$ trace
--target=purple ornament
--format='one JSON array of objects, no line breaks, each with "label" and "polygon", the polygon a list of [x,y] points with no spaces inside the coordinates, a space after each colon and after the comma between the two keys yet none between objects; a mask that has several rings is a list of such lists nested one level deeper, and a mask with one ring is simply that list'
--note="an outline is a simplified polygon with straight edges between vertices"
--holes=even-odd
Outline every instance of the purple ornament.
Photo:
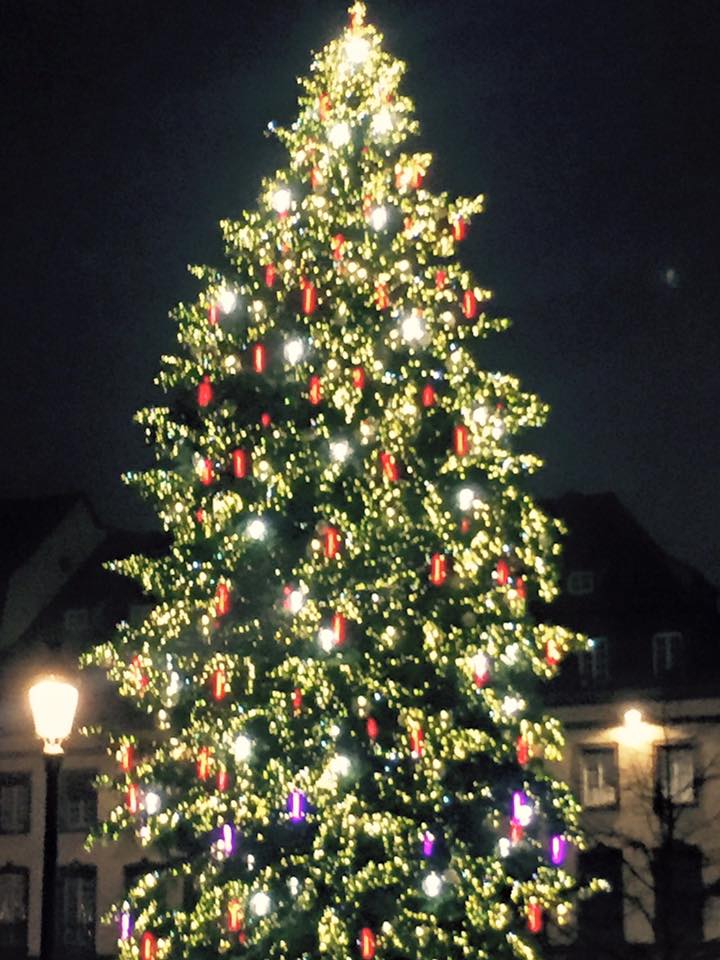
[{"label": "purple ornament", "polygon": [[227,857],[233,854],[235,845],[235,828],[230,824],[224,824],[221,830],[221,838],[224,852]]},{"label": "purple ornament", "polygon": [[528,826],[532,817],[532,806],[526,794],[521,791],[514,791],[512,798],[512,820],[524,827]]},{"label": "purple ornament", "polygon": [[561,866],[565,859],[567,852],[567,843],[564,837],[560,835],[555,835],[551,837],[550,844],[550,854],[552,865]]},{"label": "purple ornament", "polygon": [[435,842],[435,837],[431,832],[425,831],[422,842],[422,848],[423,856],[430,858],[433,854]]},{"label": "purple ornament", "polygon": [[303,821],[306,815],[306,799],[303,791],[293,790],[288,797],[288,810],[291,821],[295,823]]},{"label": "purple ornament", "polygon": [[121,913],[119,918],[120,934],[120,940],[125,941],[130,939],[133,935],[134,923],[133,918],[129,910],[124,909]]}]

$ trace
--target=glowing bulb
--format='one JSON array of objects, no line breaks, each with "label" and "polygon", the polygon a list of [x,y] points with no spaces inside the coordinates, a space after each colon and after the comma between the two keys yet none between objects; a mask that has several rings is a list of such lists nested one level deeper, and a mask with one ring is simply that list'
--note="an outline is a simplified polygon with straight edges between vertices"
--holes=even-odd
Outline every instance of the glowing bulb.
[{"label": "glowing bulb", "polygon": [[234,311],[237,304],[237,295],[233,290],[223,287],[218,293],[217,299],[221,310],[225,314],[229,314]]},{"label": "glowing bulb", "polygon": [[336,462],[344,462],[349,456],[351,449],[349,442],[346,440],[339,440],[335,441],[331,441],[329,446],[331,459]]},{"label": "glowing bulb", "polygon": [[289,877],[288,883],[288,887],[291,894],[294,897],[298,895],[300,888],[300,882],[297,877]]},{"label": "glowing bulb", "polygon": [[475,498],[475,491],[471,488],[462,488],[458,493],[457,500],[460,510],[467,511],[472,508]]},{"label": "glowing bulb", "polygon": [[416,342],[421,340],[424,336],[426,332],[426,327],[421,315],[415,309],[401,322],[401,333],[404,339],[409,342]]},{"label": "glowing bulb", "polygon": [[302,359],[304,352],[304,344],[302,340],[298,338],[294,338],[286,343],[284,349],[284,355],[286,360],[291,364],[295,365]]},{"label": "glowing bulb", "polygon": [[425,894],[430,897],[435,897],[439,895],[443,886],[443,882],[441,876],[435,872],[431,872],[424,877],[422,884],[422,888]]},{"label": "glowing bulb", "polygon": [[522,699],[512,696],[508,696],[503,699],[502,706],[503,712],[507,715],[512,716],[521,710],[524,706],[524,702]]},{"label": "glowing bulb", "polygon": [[342,122],[334,125],[328,132],[328,138],[333,147],[339,148],[348,144],[351,138],[351,130],[347,123]]},{"label": "glowing bulb", "polygon": [[624,725],[630,730],[637,731],[642,724],[643,720],[641,711],[636,708],[632,708],[625,711],[624,716]]},{"label": "glowing bulb", "polygon": [[292,200],[292,195],[290,191],[287,187],[279,187],[272,196],[271,203],[273,209],[280,215],[286,214],[290,208]]},{"label": "glowing bulb", "polygon": [[248,760],[251,756],[253,743],[251,739],[241,733],[236,739],[233,750],[235,759],[238,762],[243,762]]},{"label": "glowing bulb", "polygon": [[287,595],[286,602],[286,606],[289,611],[294,614],[298,612],[303,607],[304,601],[304,593],[300,590],[293,590]]},{"label": "glowing bulb", "polygon": [[488,409],[485,405],[481,404],[472,412],[472,418],[474,422],[480,425],[484,425],[487,423],[489,414]]},{"label": "glowing bulb", "polygon": [[152,816],[157,814],[161,807],[161,797],[156,792],[150,791],[145,794],[144,802],[146,813]]},{"label": "glowing bulb", "polygon": [[346,756],[339,754],[331,759],[330,767],[331,771],[338,776],[346,776],[350,773],[351,767],[351,760]]},{"label": "glowing bulb", "polygon": [[387,209],[383,206],[374,208],[371,214],[370,219],[371,226],[378,231],[384,229],[387,224],[388,216]]},{"label": "glowing bulb", "polygon": [[345,54],[348,61],[354,65],[360,65],[366,62],[370,54],[371,47],[368,40],[359,36],[352,36],[347,41],[345,45]]},{"label": "glowing bulb", "polygon": [[250,538],[257,541],[264,539],[267,531],[265,522],[259,518],[255,518],[247,525],[247,533]]},{"label": "glowing bulb", "polygon": [[332,628],[324,627],[319,630],[318,637],[318,641],[321,648],[324,652],[329,653],[336,646],[336,638],[334,630]]},{"label": "glowing bulb", "polygon": [[392,115],[387,108],[382,108],[374,117],[372,123],[372,130],[375,135],[383,135],[389,133],[393,127],[393,120]]},{"label": "glowing bulb", "polygon": [[518,791],[513,794],[512,804],[513,814],[513,819],[523,827],[527,827],[532,819],[533,813],[533,809],[526,795],[522,791]]},{"label": "glowing bulb", "polygon": [[254,894],[250,900],[250,908],[255,915],[259,917],[267,916],[271,908],[271,900],[268,894],[263,891],[261,891]]},{"label": "glowing bulb", "polygon": [[511,847],[511,841],[506,837],[501,837],[498,842],[498,848],[499,854],[501,858],[505,858],[510,855]]}]

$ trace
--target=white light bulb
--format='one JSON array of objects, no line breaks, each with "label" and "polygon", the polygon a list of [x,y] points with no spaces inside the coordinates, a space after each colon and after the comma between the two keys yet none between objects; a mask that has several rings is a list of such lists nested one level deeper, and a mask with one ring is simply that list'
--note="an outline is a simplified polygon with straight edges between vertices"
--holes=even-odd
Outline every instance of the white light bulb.
[{"label": "white light bulb", "polygon": [[300,889],[300,883],[297,877],[289,877],[288,883],[288,887],[290,892],[292,896],[297,896]]},{"label": "white light bulb", "polygon": [[240,734],[236,739],[233,750],[235,759],[238,762],[243,762],[248,760],[251,756],[253,744],[252,740],[243,734]]},{"label": "white light bulb", "polygon": [[443,882],[441,876],[435,872],[431,872],[424,877],[422,884],[422,888],[425,894],[430,897],[435,897],[439,895],[443,886]]},{"label": "white light bulb", "polygon": [[319,629],[318,637],[318,641],[321,648],[326,653],[331,651],[336,646],[336,638],[335,633],[331,628],[326,627]]},{"label": "white light bulb", "polygon": [[370,217],[370,221],[372,228],[378,231],[384,229],[387,224],[388,216],[387,209],[383,206],[375,208],[372,212]]},{"label": "white light bulb", "polygon": [[346,776],[349,774],[351,767],[351,760],[346,756],[339,754],[331,759],[330,767],[331,771],[338,776]]},{"label": "white light bulb", "polygon": [[151,816],[157,814],[161,807],[161,797],[155,792],[151,791],[145,794],[144,802],[146,813]]},{"label": "white light bulb", "polygon": [[349,442],[346,440],[339,440],[335,441],[331,441],[329,446],[331,459],[336,462],[344,462],[349,455],[351,450]]},{"label": "white light bulb", "polygon": [[284,355],[287,361],[291,364],[296,364],[302,359],[304,352],[304,344],[302,340],[298,338],[294,338],[286,343],[284,349]]},{"label": "white light bulb", "polygon": [[421,315],[414,309],[408,316],[404,318],[401,324],[401,333],[404,339],[409,342],[415,342],[421,340],[424,336],[426,331],[426,327]]},{"label": "white light bulb", "polygon": [[472,418],[474,422],[480,425],[485,425],[488,420],[488,408],[484,404],[480,404],[472,413]]},{"label": "white light bulb", "polygon": [[517,806],[515,814],[517,820],[522,827],[527,827],[531,822],[533,815],[533,807],[529,804],[521,804]]},{"label": "white light bulb", "polygon": [[287,595],[286,604],[287,608],[291,613],[296,614],[302,607],[304,603],[304,593],[300,590],[293,590]]},{"label": "white light bulb", "polygon": [[479,652],[472,658],[472,665],[475,676],[482,677],[487,675],[489,671],[489,663],[488,659],[484,653]]},{"label": "white light bulb", "polygon": [[498,842],[498,848],[500,857],[505,858],[510,855],[511,847],[511,843],[508,837],[501,837]]},{"label": "white light bulb", "polygon": [[462,488],[458,493],[457,500],[460,510],[467,511],[472,508],[475,498],[475,491],[471,488]]},{"label": "white light bulb", "polygon": [[352,36],[347,41],[345,45],[345,52],[347,60],[354,65],[360,65],[367,61],[370,54],[371,47],[368,40],[359,36]]},{"label": "white light bulb", "polygon": [[524,705],[524,701],[514,696],[508,696],[503,699],[502,706],[503,712],[507,715],[513,715],[520,711]]},{"label": "white light bulb", "polygon": [[272,208],[279,214],[284,214],[288,212],[290,208],[292,197],[290,190],[286,187],[280,187],[273,194],[271,202]]},{"label": "white light bulb", "polygon": [[247,533],[250,538],[258,541],[264,539],[267,531],[265,523],[261,518],[255,518],[247,525]]},{"label": "white light bulb", "polygon": [[351,131],[348,123],[340,122],[331,127],[328,133],[328,138],[333,147],[339,148],[348,144],[351,138]]},{"label": "white light bulb", "polygon": [[383,135],[391,131],[393,127],[393,120],[392,115],[388,109],[382,108],[374,117],[372,123],[372,130],[375,135]]},{"label": "white light bulb", "polygon": [[250,907],[252,911],[256,916],[261,917],[267,916],[271,908],[271,900],[268,894],[263,891],[260,891],[252,896],[250,900]]},{"label": "white light bulb", "polygon": [[237,295],[233,290],[223,287],[218,293],[217,298],[220,309],[225,314],[229,314],[234,311],[237,304]]}]

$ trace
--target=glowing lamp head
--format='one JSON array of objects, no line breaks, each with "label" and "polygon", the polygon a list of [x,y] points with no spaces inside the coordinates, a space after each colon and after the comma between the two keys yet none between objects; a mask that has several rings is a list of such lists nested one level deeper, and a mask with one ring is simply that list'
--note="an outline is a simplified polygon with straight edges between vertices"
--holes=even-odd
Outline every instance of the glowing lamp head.
[{"label": "glowing lamp head", "polygon": [[260,891],[251,896],[249,903],[251,911],[258,917],[264,917],[268,915],[271,909],[272,904],[270,896],[265,891]]},{"label": "glowing lamp head", "polygon": [[417,310],[413,310],[410,314],[403,319],[401,323],[401,334],[404,340],[409,343],[418,342],[425,336],[426,330],[426,326],[422,317]]},{"label": "glowing lamp head", "polygon": [[624,712],[624,724],[627,729],[631,731],[637,731],[641,726],[643,722],[642,712],[636,708],[630,708]]},{"label": "glowing lamp head", "polygon": [[226,315],[232,313],[235,309],[237,305],[237,295],[233,290],[226,287],[224,287],[218,292],[217,299],[221,311]]},{"label": "glowing lamp head", "polygon": [[266,536],[267,530],[265,522],[260,518],[255,518],[247,525],[247,533],[251,540],[262,541]]},{"label": "glowing lamp head", "polygon": [[292,195],[290,191],[287,187],[278,187],[272,195],[271,204],[274,211],[280,215],[286,215],[290,208],[292,200]]},{"label": "glowing lamp head", "polygon": [[78,702],[78,689],[70,683],[52,676],[39,681],[32,686],[29,692],[30,705],[37,736],[44,741],[44,753],[51,755],[59,755],[63,753],[62,742],[70,735]]},{"label": "glowing lamp head", "polygon": [[304,354],[304,344],[302,340],[298,338],[294,338],[286,343],[284,347],[284,356],[288,363],[294,365],[300,362]]},{"label": "glowing lamp head", "polygon": [[435,898],[441,893],[443,886],[443,882],[442,878],[438,873],[433,871],[426,875],[423,880],[422,885],[423,892],[429,897]]},{"label": "glowing lamp head", "polygon": [[351,129],[347,123],[341,122],[332,126],[328,133],[328,139],[332,146],[337,149],[347,145],[351,139]]},{"label": "glowing lamp head", "polygon": [[233,751],[236,762],[245,762],[251,757],[253,743],[252,740],[243,734],[241,734],[236,738]]},{"label": "glowing lamp head", "polygon": [[370,216],[370,223],[374,230],[379,231],[386,227],[388,220],[388,213],[386,207],[382,206],[374,208]]},{"label": "glowing lamp head", "polygon": [[365,63],[370,55],[371,47],[369,41],[363,37],[354,35],[347,40],[345,46],[345,55],[348,62],[355,66],[361,65]]}]

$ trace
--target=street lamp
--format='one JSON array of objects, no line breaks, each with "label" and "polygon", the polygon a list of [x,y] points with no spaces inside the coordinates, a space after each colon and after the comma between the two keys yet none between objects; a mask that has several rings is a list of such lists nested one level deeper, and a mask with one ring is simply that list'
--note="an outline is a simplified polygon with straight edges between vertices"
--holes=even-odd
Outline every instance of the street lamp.
[{"label": "street lamp", "polygon": [[29,697],[36,733],[43,740],[46,776],[45,825],[43,867],[40,960],[53,960],[54,950],[56,879],[58,836],[58,781],[63,752],[62,741],[68,737],[71,731],[78,701],[78,689],[70,683],[50,675],[35,683],[29,690]]}]

